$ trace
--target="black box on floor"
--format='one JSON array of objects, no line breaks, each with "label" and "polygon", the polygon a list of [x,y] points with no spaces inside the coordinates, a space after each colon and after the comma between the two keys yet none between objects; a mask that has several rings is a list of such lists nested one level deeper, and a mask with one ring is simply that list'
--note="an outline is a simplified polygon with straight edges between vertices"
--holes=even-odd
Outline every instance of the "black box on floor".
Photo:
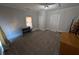
[{"label": "black box on floor", "polygon": [[32,31],[33,30],[29,27],[25,28],[22,29],[23,33],[27,33]]}]

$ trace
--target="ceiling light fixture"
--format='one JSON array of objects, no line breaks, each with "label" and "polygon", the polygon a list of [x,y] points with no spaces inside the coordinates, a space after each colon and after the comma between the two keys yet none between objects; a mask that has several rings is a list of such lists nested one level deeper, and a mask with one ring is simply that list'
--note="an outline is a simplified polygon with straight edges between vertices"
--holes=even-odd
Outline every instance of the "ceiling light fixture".
[{"label": "ceiling light fixture", "polygon": [[44,5],[44,8],[48,8],[49,7],[47,3]]},{"label": "ceiling light fixture", "polygon": [[55,8],[59,6],[59,4],[55,3],[41,3],[41,5],[42,5],[44,9],[51,9]]}]

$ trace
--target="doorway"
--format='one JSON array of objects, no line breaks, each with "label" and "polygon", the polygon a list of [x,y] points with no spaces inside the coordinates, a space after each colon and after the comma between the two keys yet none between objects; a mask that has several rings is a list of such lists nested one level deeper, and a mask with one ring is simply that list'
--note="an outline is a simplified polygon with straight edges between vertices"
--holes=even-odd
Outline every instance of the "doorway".
[{"label": "doorway", "polygon": [[32,17],[31,16],[27,16],[26,19],[26,27],[30,27],[32,30],[33,25],[32,27]]}]

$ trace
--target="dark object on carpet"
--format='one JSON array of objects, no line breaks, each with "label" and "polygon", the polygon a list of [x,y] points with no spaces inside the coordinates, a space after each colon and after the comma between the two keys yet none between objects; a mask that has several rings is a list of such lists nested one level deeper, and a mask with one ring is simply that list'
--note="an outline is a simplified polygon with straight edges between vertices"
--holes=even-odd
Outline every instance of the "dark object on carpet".
[{"label": "dark object on carpet", "polygon": [[24,33],[31,32],[33,30],[29,27],[25,28],[22,29],[23,33],[24,35]]}]

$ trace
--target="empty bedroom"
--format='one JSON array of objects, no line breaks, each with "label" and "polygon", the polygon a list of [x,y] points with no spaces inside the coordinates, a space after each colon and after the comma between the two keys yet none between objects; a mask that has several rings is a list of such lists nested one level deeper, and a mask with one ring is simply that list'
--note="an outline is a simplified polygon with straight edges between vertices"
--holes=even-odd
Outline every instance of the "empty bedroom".
[{"label": "empty bedroom", "polygon": [[79,3],[0,3],[0,55],[78,55],[79,53]]}]

